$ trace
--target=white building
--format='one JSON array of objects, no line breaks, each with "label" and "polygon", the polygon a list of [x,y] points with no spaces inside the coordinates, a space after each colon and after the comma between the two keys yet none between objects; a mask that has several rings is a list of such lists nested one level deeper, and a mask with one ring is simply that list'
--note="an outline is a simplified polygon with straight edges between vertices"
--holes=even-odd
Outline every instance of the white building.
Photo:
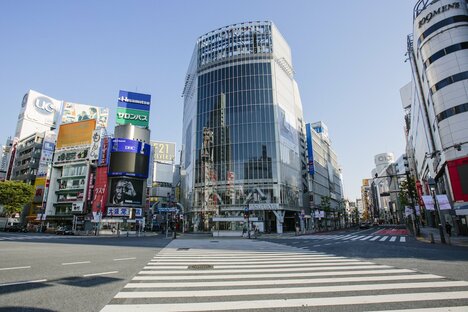
[{"label": "white building", "polygon": [[[418,187],[421,193],[429,194],[428,179],[433,178],[437,182],[436,193],[447,194],[455,209],[457,217],[452,218],[448,213],[442,222],[448,221],[457,225],[461,232],[468,233],[467,221],[468,209],[456,209],[467,207],[468,197],[468,11],[466,1],[441,0],[437,1],[419,0],[414,7],[413,34],[408,37],[408,56],[412,69],[413,81],[401,90],[403,106],[406,112],[407,152]],[[433,222],[433,215],[429,214],[429,223]]]}]

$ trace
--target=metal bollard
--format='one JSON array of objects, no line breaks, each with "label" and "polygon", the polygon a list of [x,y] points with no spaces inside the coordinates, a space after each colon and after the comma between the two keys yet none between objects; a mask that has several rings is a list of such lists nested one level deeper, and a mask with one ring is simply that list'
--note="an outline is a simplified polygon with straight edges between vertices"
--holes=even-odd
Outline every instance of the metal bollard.
[{"label": "metal bollard", "polygon": [[435,243],[433,234],[431,232],[430,234],[430,243],[433,244]]}]

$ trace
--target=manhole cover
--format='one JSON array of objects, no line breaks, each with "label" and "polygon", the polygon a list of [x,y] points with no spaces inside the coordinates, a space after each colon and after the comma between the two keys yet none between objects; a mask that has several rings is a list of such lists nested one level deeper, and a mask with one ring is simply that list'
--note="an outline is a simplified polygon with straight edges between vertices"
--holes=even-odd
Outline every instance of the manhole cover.
[{"label": "manhole cover", "polygon": [[186,251],[190,249],[188,248],[177,248],[176,252],[177,251]]},{"label": "manhole cover", "polygon": [[206,270],[215,268],[212,266],[214,265],[203,264],[199,264],[197,265],[189,265],[188,268],[190,270]]}]

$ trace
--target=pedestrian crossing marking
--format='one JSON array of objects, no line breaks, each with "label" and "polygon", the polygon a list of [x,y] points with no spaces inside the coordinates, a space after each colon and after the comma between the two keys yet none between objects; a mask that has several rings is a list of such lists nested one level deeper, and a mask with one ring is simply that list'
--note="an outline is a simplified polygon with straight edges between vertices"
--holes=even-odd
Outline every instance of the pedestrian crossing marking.
[{"label": "pedestrian crossing marking", "polygon": [[[160,252],[135,276],[129,281],[101,311],[106,312],[145,311],[208,311],[274,309],[306,309],[310,308],[359,305],[359,310],[371,311],[378,304],[395,303],[394,308],[432,307],[431,302],[437,300],[437,306],[446,306],[468,304],[468,281],[449,280],[443,276],[421,273],[411,269],[402,269],[387,265],[329,254],[303,250],[299,248],[262,241],[250,242],[243,240],[228,240],[214,247],[207,242],[193,242],[181,239],[173,241]],[[213,265],[212,269],[198,270],[187,270],[191,264],[200,265]],[[190,250],[183,253],[174,251],[178,248],[187,246],[195,243],[197,249],[190,245]],[[374,239],[374,236],[359,236],[367,240]]]},{"label": "pedestrian crossing marking", "polygon": [[[398,236],[384,235],[386,236],[372,234],[370,235],[349,235],[351,234],[343,235],[320,235],[313,234],[315,235],[307,235],[296,237],[291,237],[287,239],[291,239],[314,240],[320,241],[331,240],[337,241],[334,243],[339,243],[353,241],[369,241],[376,242],[374,241],[383,242],[394,242],[399,240],[401,242],[406,242],[407,240],[405,236]],[[316,245],[313,247],[323,246],[327,246],[331,243]],[[295,241],[291,244],[298,245],[302,243]]]}]

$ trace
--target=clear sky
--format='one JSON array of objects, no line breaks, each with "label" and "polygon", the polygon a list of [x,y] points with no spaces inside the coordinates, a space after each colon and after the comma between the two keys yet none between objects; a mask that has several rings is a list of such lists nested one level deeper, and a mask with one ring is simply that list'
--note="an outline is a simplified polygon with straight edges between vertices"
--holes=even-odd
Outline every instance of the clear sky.
[{"label": "clear sky", "polygon": [[186,73],[196,40],[201,35],[224,26],[245,21],[270,20],[274,22],[291,47],[296,80],[300,89],[305,122],[323,121],[327,124],[331,140],[343,170],[346,197],[352,200],[360,196],[361,179],[368,177],[374,165],[373,158],[378,153],[393,152],[396,158],[404,152],[403,113],[398,89],[411,80],[410,65],[405,63],[406,37],[412,30],[412,11],[416,0],[355,0],[351,1],[281,0],[239,0],[231,1],[209,0],[186,1],[178,0],[82,0],[78,1],[22,0],[8,1],[0,1],[0,88],[2,112],[0,116],[0,143],[3,144],[8,136],[13,136],[22,98],[28,90],[32,89],[58,99],[77,103],[111,107],[111,114],[109,130],[113,132],[118,93],[119,89],[152,94],[152,107],[150,120],[151,138],[155,140],[175,142],[180,150],[183,106],[182,92]]}]

